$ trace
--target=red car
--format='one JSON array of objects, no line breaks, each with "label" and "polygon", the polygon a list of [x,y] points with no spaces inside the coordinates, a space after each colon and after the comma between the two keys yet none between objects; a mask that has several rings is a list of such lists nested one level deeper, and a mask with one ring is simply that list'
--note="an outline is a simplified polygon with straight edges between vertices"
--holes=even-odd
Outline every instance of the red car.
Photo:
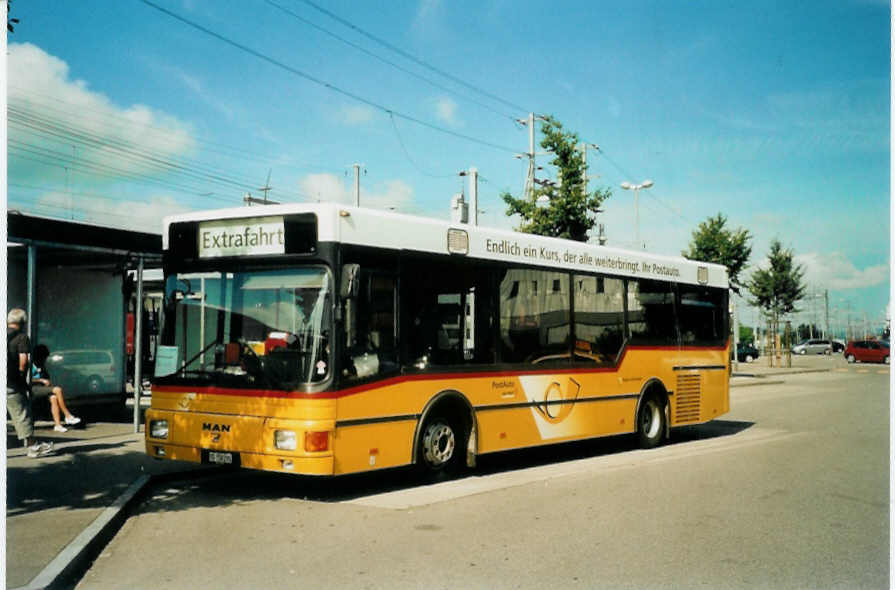
[{"label": "red car", "polygon": [[849,342],[845,349],[843,354],[848,362],[852,363],[856,361],[865,362],[879,362],[889,364],[890,361],[889,342],[881,340],[865,340],[861,341],[853,341]]}]

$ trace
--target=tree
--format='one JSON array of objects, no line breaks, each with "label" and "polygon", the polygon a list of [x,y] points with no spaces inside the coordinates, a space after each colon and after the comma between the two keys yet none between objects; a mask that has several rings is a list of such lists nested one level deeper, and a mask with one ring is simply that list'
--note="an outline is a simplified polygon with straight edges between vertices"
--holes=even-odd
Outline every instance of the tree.
[{"label": "tree", "polygon": [[730,287],[736,294],[740,294],[740,288],[746,287],[739,277],[751,255],[752,248],[749,243],[752,237],[747,229],[739,228],[734,230],[726,228],[727,218],[720,213],[714,217],[710,217],[705,221],[699,224],[698,229],[692,232],[692,238],[687,251],[683,251],[682,255],[688,259],[720,264],[727,267]]},{"label": "tree", "polygon": [[7,0],[7,28],[9,33],[13,33],[14,29],[13,24],[18,24],[20,19],[14,18],[8,18],[11,11],[12,0]]},{"label": "tree", "polygon": [[[542,138],[540,145],[555,156],[550,163],[557,168],[561,181],[558,186],[550,185],[534,188],[528,198],[515,198],[508,192],[501,193],[501,198],[508,204],[507,215],[520,215],[523,221],[517,230],[527,233],[584,241],[588,240],[588,233],[597,223],[591,214],[596,213],[603,202],[612,195],[609,189],[598,189],[591,193],[585,193],[583,179],[586,162],[578,147],[579,139],[577,134],[563,130],[561,123],[548,116],[541,126]],[[544,206],[538,206],[538,197],[546,196],[550,201]]]},{"label": "tree", "polygon": [[804,272],[801,266],[794,263],[792,250],[784,249],[779,240],[774,239],[771,243],[771,247],[768,256],[769,268],[754,271],[746,286],[754,299],[749,303],[764,310],[767,317],[771,323],[771,330],[773,334],[778,334],[780,318],[784,315],[798,311],[794,305],[803,297],[805,286],[801,283]]}]

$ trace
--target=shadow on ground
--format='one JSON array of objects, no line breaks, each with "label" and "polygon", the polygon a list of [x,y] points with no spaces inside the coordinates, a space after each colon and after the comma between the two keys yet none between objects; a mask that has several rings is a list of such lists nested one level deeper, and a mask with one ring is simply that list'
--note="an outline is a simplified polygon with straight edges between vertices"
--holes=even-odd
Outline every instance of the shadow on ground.
[{"label": "shadow on ground", "polygon": [[[146,499],[135,513],[147,513],[186,510],[198,507],[208,507],[287,498],[329,503],[347,501],[367,496],[431,484],[432,480],[423,476],[413,468],[400,468],[378,472],[325,478],[243,470],[218,471],[205,477],[157,483],[147,493]],[[638,448],[633,436],[619,436],[500,453],[479,457],[477,468],[458,477],[481,477],[546,465],[629,452]],[[719,421],[696,426],[675,429],[668,444],[673,445],[734,435],[753,426],[751,422]]]}]

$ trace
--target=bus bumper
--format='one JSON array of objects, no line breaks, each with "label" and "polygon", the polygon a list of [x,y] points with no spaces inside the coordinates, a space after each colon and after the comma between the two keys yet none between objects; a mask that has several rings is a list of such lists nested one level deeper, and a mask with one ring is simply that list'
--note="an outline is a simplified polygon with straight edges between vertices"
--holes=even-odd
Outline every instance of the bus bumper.
[{"label": "bus bumper", "polygon": [[[315,421],[183,412],[149,409],[146,414],[145,442],[147,454],[154,458],[186,461],[206,464],[229,465],[253,469],[309,475],[334,475],[333,435],[334,423],[330,421]],[[310,440],[313,448],[307,449]]]}]

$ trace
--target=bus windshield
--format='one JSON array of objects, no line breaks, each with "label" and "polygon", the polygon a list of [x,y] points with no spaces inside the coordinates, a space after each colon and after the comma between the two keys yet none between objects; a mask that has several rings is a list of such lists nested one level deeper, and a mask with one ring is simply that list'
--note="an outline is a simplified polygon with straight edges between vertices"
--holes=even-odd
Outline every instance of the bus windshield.
[{"label": "bus windshield", "polygon": [[168,276],[165,285],[165,316],[161,352],[156,364],[156,375],[158,383],[175,382],[184,380],[229,387],[292,390],[325,381],[330,374],[331,277],[322,266],[296,269],[243,272],[182,273]]}]

